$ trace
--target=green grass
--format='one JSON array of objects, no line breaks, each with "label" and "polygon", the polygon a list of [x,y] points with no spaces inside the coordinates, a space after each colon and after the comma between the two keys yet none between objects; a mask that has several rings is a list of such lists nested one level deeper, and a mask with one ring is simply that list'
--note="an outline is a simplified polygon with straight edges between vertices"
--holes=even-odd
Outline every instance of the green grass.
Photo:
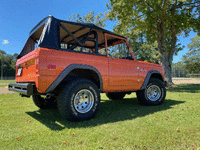
[{"label": "green grass", "polygon": [[127,95],[124,100],[116,101],[108,100],[104,94],[101,95],[101,104],[100,111],[94,119],[82,122],[71,122],[67,121],[60,116],[57,110],[42,110],[37,108],[29,98],[22,98],[17,95],[19,94],[4,94],[0,95],[0,149],[75,149],[107,149],[105,150],[114,149],[180,149],[200,149],[200,84],[182,84],[168,90],[166,100],[161,106],[155,106],[149,107],[140,105],[137,100],[135,94]]},{"label": "green grass", "polygon": [[15,83],[17,81],[13,80],[0,80],[0,87],[4,88],[9,86],[7,85],[10,83]]},{"label": "green grass", "polygon": [[3,84],[1,85],[0,83],[0,87],[4,88],[8,87],[8,84]]},{"label": "green grass", "polygon": [[13,80],[0,80],[0,83],[15,83],[17,81]]}]

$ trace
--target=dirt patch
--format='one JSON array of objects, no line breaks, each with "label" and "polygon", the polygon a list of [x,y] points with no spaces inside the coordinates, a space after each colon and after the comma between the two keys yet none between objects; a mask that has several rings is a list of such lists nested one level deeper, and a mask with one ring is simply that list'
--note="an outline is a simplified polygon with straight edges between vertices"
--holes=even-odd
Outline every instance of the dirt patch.
[{"label": "dirt patch", "polygon": [[190,78],[173,78],[172,80],[174,84],[200,84],[200,79]]},{"label": "dirt patch", "polygon": [[8,88],[4,88],[0,87],[0,94],[13,94],[17,92],[9,91]]}]

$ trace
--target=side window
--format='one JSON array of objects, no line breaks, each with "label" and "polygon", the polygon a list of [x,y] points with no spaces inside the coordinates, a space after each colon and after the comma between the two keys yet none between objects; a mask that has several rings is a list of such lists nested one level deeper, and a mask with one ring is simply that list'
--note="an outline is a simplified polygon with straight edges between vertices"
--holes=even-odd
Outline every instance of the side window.
[{"label": "side window", "polygon": [[105,45],[103,45],[103,47],[98,49],[98,54],[106,56],[106,52]]},{"label": "side window", "polygon": [[108,45],[107,50],[108,48],[108,56],[110,57],[124,59],[132,59],[132,57],[128,47],[125,41],[123,40],[119,40],[121,39],[117,40],[115,38],[113,43],[111,39],[109,42],[109,40],[107,41]]},{"label": "side window", "polygon": [[67,49],[68,48],[67,44],[63,43],[60,44],[61,49]]},{"label": "side window", "polygon": [[94,53],[95,50],[90,48],[87,48],[83,47],[82,52],[89,53]]},{"label": "side window", "polygon": [[76,51],[78,52],[81,51],[81,47],[80,46],[77,46],[73,49],[71,50]]},{"label": "side window", "polygon": [[128,58],[132,58],[132,56],[130,52],[129,48],[124,40],[123,44],[125,52],[125,57]]}]

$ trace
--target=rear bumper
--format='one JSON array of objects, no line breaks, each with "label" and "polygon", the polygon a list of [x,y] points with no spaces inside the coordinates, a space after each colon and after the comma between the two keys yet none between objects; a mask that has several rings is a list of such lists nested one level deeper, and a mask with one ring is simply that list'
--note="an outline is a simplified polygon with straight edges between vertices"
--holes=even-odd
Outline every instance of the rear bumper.
[{"label": "rear bumper", "polygon": [[9,91],[14,91],[20,93],[20,95],[30,97],[33,93],[33,89],[34,83],[9,83],[8,87]]}]

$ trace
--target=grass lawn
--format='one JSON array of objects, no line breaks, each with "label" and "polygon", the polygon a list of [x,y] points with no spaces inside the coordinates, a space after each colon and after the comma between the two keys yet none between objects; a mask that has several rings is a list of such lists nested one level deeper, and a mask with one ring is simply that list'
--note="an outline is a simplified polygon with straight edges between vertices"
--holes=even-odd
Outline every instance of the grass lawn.
[{"label": "grass lawn", "polygon": [[0,87],[4,87],[2,88],[8,87],[8,84],[11,83],[15,83],[17,81],[13,80],[0,80]]},{"label": "grass lawn", "polygon": [[33,104],[32,99],[19,97],[18,94],[4,94],[0,95],[0,149],[66,149],[107,149],[162,149],[200,149],[200,84],[182,84],[168,90],[166,100],[161,106],[153,106],[149,107],[140,105],[134,93],[126,96],[124,100],[114,101],[109,100],[103,93],[101,96],[101,106],[98,115],[92,120],[81,122],[71,122],[67,121],[60,116],[57,110],[43,110],[39,109]]},{"label": "grass lawn", "polygon": [[9,87],[8,86],[8,84],[5,84],[1,85],[0,83],[0,87],[5,88]]},{"label": "grass lawn", "polygon": [[13,80],[0,80],[0,83],[15,83],[17,81]]}]

